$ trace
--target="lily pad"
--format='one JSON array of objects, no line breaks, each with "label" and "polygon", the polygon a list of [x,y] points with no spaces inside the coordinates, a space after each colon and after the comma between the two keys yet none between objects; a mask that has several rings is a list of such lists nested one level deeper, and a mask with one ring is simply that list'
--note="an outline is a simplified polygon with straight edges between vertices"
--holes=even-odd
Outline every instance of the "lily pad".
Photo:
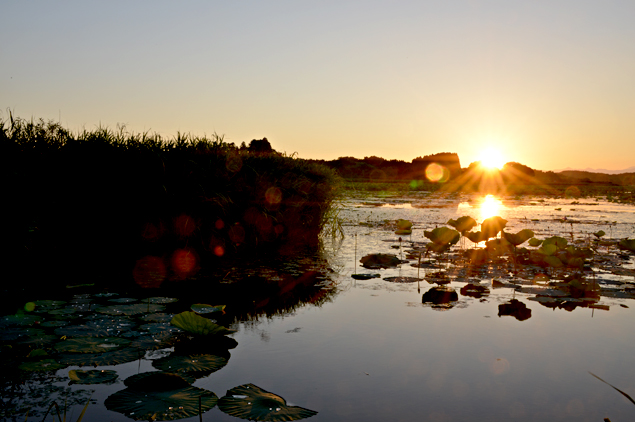
[{"label": "lily pad", "polygon": [[429,239],[433,242],[438,245],[452,245],[457,243],[460,239],[460,234],[458,231],[444,227],[438,227],[430,231],[424,231],[424,236]]},{"label": "lily pad", "polygon": [[623,239],[619,241],[618,246],[619,248],[624,250],[628,250],[632,252],[635,252],[635,239]]},{"label": "lily pad", "polygon": [[199,403],[201,412],[205,412],[216,406],[218,398],[213,392],[188,385],[188,387],[165,391],[142,391],[129,388],[116,392],[105,400],[104,404],[107,409],[121,413],[134,420],[154,420],[161,421],[182,419],[199,415]]},{"label": "lily pad", "polygon": [[529,229],[524,229],[515,234],[511,233],[503,232],[503,237],[510,243],[515,246],[517,246],[534,237],[534,232]]},{"label": "lily pad", "polygon": [[68,339],[60,342],[55,345],[55,349],[60,352],[83,353],[101,353],[114,350],[130,344],[130,340],[114,337],[99,338],[86,337],[80,338]]},{"label": "lily pad", "polygon": [[220,410],[232,416],[244,419],[259,421],[290,421],[304,419],[315,415],[319,412],[296,406],[288,406],[286,402],[282,397],[266,391],[252,384],[246,384],[231,389],[219,400],[218,405]]},{"label": "lily pad", "polygon": [[470,230],[477,225],[476,220],[471,217],[467,216],[463,216],[455,220],[453,219],[448,220],[447,224],[455,228],[458,232],[464,233]]},{"label": "lily pad", "polygon": [[24,371],[35,372],[54,371],[65,367],[65,365],[59,363],[52,359],[43,359],[45,360],[30,362],[25,362],[19,365],[19,369]]},{"label": "lily pad", "polygon": [[537,247],[541,245],[542,244],[542,240],[538,239],[534,237],[530,239],[529,238],[528,244],[533,247]]},{"label": "lily pad", "polygon": [[407,230],[411,231],[413,224],[411,221],[403,219],[399,219],[398,221],[397,219],[397,229],[400,230]]},{"label": "lily pad", "polygon": [[393,254],[386,254],[378,253],[376,254],[370,254],[365,256],[360,259],[360,263],[366,268],[373,269],[379,269],[384,268],[395,267],[402,262]]},{"label": "lily pad", "polygon": [[116,371],[110,370],[90,370],[86,371],[82,370],[70,370],[68,374],[69,379],[71,384],[82,384],[86,385],[95,384],[103,384],[112,382],[116,380],[118,376]]},{"label": "lily pad", "polygon": [[143,357],[146,352],[142,349],[129,347],[104,353],[69,353],[59,355],[59,361],[65,365],[80,366],[106,366],[117,365],[137,360]]},{"label": "lily pad", "polygon": [[364,273],[360,274],[352,274],[351,277],[358,280],[368,280],[374,278],[379,278],[382,276],[379,274],[367,274]]},{"label": "lily pad", "polygon": [[172,318],[171,323],[175,326],[193,334],[202,335],[222,335],[234,333],[236,330],[231,330],[214,323],[208,319],[200,316],[195,313],[190,311],[186,311],[176,315]]},{"label": "lily pad", "polygon": [[488,238],[496,237],[499,232],[505,228],[508,221],[504,219],[499,216],[494,216],[484,220],[481,224],[481,230],[482,234]]},{"label": "lily pad", "polygon": [[17,314],[15,315],[7,315],[0,318],[0,327],[5,326],[30,326],[35,324],[41,321],[41,318],[35,315],[27,314]]},{"label": "lily pad", "polygon": [[152,365],[156,368],[166,372],[181,373],[186,373],[203,372],[208,373],[217,371],[227,365],[228,360],[222,357],[208,354],[202,354],[200,355],[179,356],[179,355],[162,358],[153,361]]},{"label": "lily pad", "polygon": [[96,312],[104,314],[113,315],[126,315],[130,316],[135,315],[146,313],[154,313],[162,311],[166,308],[161,305],[156,304],[140,303],[135,304],[114,305],[96,308]]},{"label": "lily pad", "polygon": [[153,297],[143,300],[144,304],[148,302],[152,304],[162,304],[173,303],[178,301],[178,298],[162,297]]},{"label": "lily pad", "polygon": [[188,387],[191,383],[196,380],[192,378],[190,382],[182,376],[178,374],[157,371],[155,372],[147,372],[133,375],[127,378],[124,382],[126,386],[132,389],[142,391],[169,391]]},{"label": "lily pad", "polygon": [[144,321],[151,322],[170,322],[174,316],[174,314],[164,313],[153,313],[155,314],[150,314],[142,316],[140,319]]},{"label": "lily pad", "polygon": [[412,277],[400,276],[397,276],[393,277],[387,277],[383,278],[384,280],[397,283],[409,283],[418,281],[423,279]]},{"label": "lily pad", "polygon": [[203,314],[219,312],[223,312],[226,306],[227,305],[218,305],[214,306],[206,304],[194,304],[190,306],[191,310],[199,314]]}]

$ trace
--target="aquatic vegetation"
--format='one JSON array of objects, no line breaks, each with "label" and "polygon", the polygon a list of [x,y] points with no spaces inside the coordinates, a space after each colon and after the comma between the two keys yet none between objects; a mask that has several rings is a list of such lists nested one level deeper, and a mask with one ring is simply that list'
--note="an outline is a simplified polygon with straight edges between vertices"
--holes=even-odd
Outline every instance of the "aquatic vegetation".
[{"label": "aquatic vegetation", "polygon": [[476,226],[477,226],[477,222],[472,217],[468,216],[462,216],[455,220],[453,219],[448,220],[447,224],[453,227],[462,234],[469,231]]},{"label": "aquatic vegetation", "polygon": [[187,311],[176,315],[171,319],[171,324],[189,333],[197,335],[224,335],[233,333],[234,331],[214,323],[208,319],[200,316],[193,312]]},{"label": "aquatic vegetation", "polygon": [[195,312],[199,314],[203,314],[220,312],[224,312],[226,305],[218,305],[214,306],[206,304],[193,304],[190,308]]},{"label": "aquatic vegetation", "polygon": [[86,371],[82,370],[70,370],[68,374],[69,379],[71,384],[82,384],[86,385],[95,384],[111,383],[115,381],[118,377],[117,372],[112,370],[90,370]]},{"label": "aquatic vegetation", "polygon": [[377,254],[370,254],[365,256],[360,259],[360,263],[366,268],[371,269],[378,269],[385,268],[394,267],[400,264],[401,260],[397,256],[393,254],[385,254],[379,253]]},{"label": "aquatic vegetation", "polygon": [[413,223],[410,221],[402,219],[398,219],[396,225],[397,225],[397,229],[394,234],[401,235],[409,235],[412,233],[412,229]]},{"label": "aquatic vegetation", "polygon": [[259,421],[290,421],[304,419],[315,415],[319,412],[296,406],[288,406],[284,398],[264,390],[253,384],[245,384],[233,388],[227,391],[226,395],[219,400],[218,405],[220,410],[230,415],[243,419]]}]

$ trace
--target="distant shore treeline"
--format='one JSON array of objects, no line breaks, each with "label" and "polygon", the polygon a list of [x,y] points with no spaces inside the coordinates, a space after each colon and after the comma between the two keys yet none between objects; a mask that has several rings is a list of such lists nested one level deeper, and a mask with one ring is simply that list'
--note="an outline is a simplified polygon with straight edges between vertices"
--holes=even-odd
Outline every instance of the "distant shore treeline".
[{"label": "distant shore treeline", "polygon": [[41,276],[43,281],[50,275],[63,273],[67,280],[107,278],[115,274],[132,274],[139,284],[155,286],[164,281],[193,277],[201,268],[256,253],[260,256],[274,250],[280,253],[295,253],[299,247],[315,247],[341,179],[328,167],[273,152],[266,139],[252,141],[250,145],[238,147],[215,135],[209,138],[178,134],[174,139],[163,139],[158,135],[132,134],[121,128],[115,131],[103,128],[73,134],[56,123],[15,118],[11,114],[9,119],[0,120],[0,160],[3,207],[2,257],[4,268],[15,270],[17,284],[22,276]]}]

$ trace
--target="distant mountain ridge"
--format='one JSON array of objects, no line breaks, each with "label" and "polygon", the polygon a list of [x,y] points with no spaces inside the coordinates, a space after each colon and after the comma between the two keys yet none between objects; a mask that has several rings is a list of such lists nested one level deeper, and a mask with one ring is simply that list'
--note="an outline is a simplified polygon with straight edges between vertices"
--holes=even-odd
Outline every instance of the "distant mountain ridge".
[{"label": "distant mountain ridge", "polygon": [[552,171],[554,172],[575,171],[595,173],[608,174],[635,173],[635,165],[626,169],[620,170],[595,169],[590,168],[580,169],[569,168],[554,170]]}]

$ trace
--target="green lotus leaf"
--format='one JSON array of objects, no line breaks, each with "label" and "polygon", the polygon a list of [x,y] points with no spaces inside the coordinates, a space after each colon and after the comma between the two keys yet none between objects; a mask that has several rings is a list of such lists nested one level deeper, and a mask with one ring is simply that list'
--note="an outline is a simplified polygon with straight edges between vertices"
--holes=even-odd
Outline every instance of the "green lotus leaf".
[{"label": "green lotus leaf", "polygon": [[412,234],[412,230],[408,229],[399,229],[401,230],[396,230],[394,233],[397,235],[408,235]]},{"label": "green lotus leaf", "polygon": [[12,341],[24,337],[36,337],[45,336],[45,331],[37,328],[27,327],[9,327],[7,328],[2,328],[0,331],[0,340],[5,341]]},{"label": "green lotus leaf", "polygon": [[180,373],[184,372],[186,373],[203,372],[207,373],[217,371],[227,365],[228,360],[219,356],[208,354],[202,354],[198,355],[181,356],[179,355],[166,357],[154,360],[152,364],[156,368],[166,372]]},{"label": "green lotus leaf", "polygon": [[164,313],[153,313],[155,314],[150,314],[140,317],[141,320],[149,322],[170,322],[174,316],[174,314]]},{"label": "green lotus leaf", "polygon": [[467,216],[463,216],[455,220],[451,218],[446,224],[450,225],[460,232],[464,233],[474,228],[477,224],[476,220],[471,217]]},{"label": "green lotus leaf", "polygon": [[30,326],[40,322],[42,318],[36,315],[19,313],[14,315],[7,315],[0,318],[0,327],[7,326]]},{"label": "green lotus leaf", "polygon": [[596,236],[599,239],[600,238],[606,234],[604,231],[600,230],[597,232],[593,233],[595,237]]},{"label": "green lotus leaf", "polygon": [[177,302],[179,300],[178,298],[162,297],[152,297],[147,299],[146,299],[142,302],[146,303],[148,302],[154,304],[164,304]]},{"label": "green lotus leaf", "polygon": [[154,313],[162,311],[166,308],[158,304],[138,303],[136,304],[131,304],[117,305],[105,306],[97,308],[96,311],[97,312],[110,315],[128,315],[128,316],[141,314],[146,313]]},{"label": "green lotus leaf", "polygon": [[555,254],[557,250],[557,246],[553,244],[545,244],[543,241],[543,244],[538,250],[539,253],[543,255],[551,256]]},{"label": "green lotus leaf", "polygon": [[151,392],[136,390],[129,388],[119,391],[108,397],[104,402],[106,408],[123,414],[135,420],[154,420],[161,421],[182,419],[199,415],[199,403],[201,412],[205,412],[216,406],[218,398],[213,392],[195,387],[190,386],[183,388],[166,391]]},{"label": "green lotus leaf", "polygon": [[213,313],[218,312],[223,312],[226,306],[227,305],[218,305],[214,306],[206,304],[195,304],[191,305],[191,310],[199,314]]},{"label": "green lotus leaf", "polygon": [[172,318],[171,323],[177,327],[182,329],[190,333],[200,335],[217,335],[215,334],[224,335],[236,332],[214,323],[208,319],[200,316],[194,312],[186,311],[176,315]]},{"label": "green lotus leaf", "polygon": [[130,340],[114,337],[97,338],[85,337],[81,338],[68,339],[60,342],[55,345],[55,349],[60,352],[83,353],[101,353],[114,350],[130,344]]},{"label": "green lotus leaf", "polygon": [[178,332],[182,331],[181,329],[173,325],[169,322],[156,322],[152,323],[144,324],[138,327],[139,331],[147,332],[151,334],[166,334]]},{"label": "green lotus leaf", "polygon": [[635,239],[623,239],[619,241],[618,246],[621,249],[628,250],[632,252],[635,252]]},{"label": "green lotus leaf", "polygon": [[60,327],[68,325],[69,323],[68,321],[60,320],[53,320],[49,321],[46,321],[41,323],[40,326],[45,327]]},{"label": "green lotus leaf", "polygon": [[397,226],[398,230],[411,230],[413,224],[411,221],[402,219],[398,219],[400,220],[397,220]]},{"label": "green lotus leaf", "polygon": [[48,356],[48,354],[45,350],[41,349],[34,349],[26,356],[29,358],[40,358],[46,356]]},{"label": "green lotus leaf", "polygon": [[112,370],[90,370],[86,371],[82,370],[69,370],[68,376],[72,384],[84,384],[84,385],[109,383],[115,381],[118,376],[116,371]]},{"label": "green lotus leaf", "polygon": [[510,243],[515,246],[517,246],[534,237],[534,232],[529,229],[524,229],[515,234],[503,232],[503,237]]},{"label": "green lotus leaf", "polygon": [[475,232],[468,232],[464,233],[464,236],[474,243],[478,243],[484,241],[488,239],[481,231],[477,231]]},{"label": "green lotus leaf", "polygon": [[486,242],[486,248],[488,252],[491,256],[500,256],[511,251],[513,245],[504,238],[497,239],[493,239]]},{"label": "green lotus leaf", "polygon": [[438,253],[443,253],[447,251],[452,245],[448,243],[449,244],[438,244],[433,242],[427,244],[426,247],[429,251],[432,251]]},{"label": "green lotus leaf", "polygon": [[19,369],[25,371],[35,372],[48,371],[54,371],[65,367],[66,366],[59,363],[52,359],[45,359],[40,361],[30,362],[25,362],[19,365]]},{"label": "green lotus leaf", "polygon": [[18,343],[36,347],[43,347],[51,345],[59,339],[59,337],[55,335],[42,335],[38,336],[32,336],[24,337],[20,338]]},{"label": "green lotus leaf", "polygon": [[315,415],[319,412],[296,406],[288,406],[283,398],[279,396],[261,389],[253,384],[246,384],[231,389],[219,400],[218,405],[220,410],[232,416],[248,420],[263,421],[292,421],[307,418]]},{"label": "green lotus leaf", "polygon": [[147,372],[133,375],[127,378],[124,382],[125,385],[131,389],[141,391],[154,392],[175,390],[188,387],[195,379],[193,378],[189,381],[185,379],[182,375],[157,371],[158,372]]},{"label": "green lotus leaf", "polygon": [[138,299],[134,298],[129,298],[123,297],[125,298],[119,298],[109,299],[109,302],[118,303],[131,303],[138,302]]},{"label": "green lotus leaf", "polygon": [[134,361],[142,358],[145,354],[145,350],[131,347],[124,348],[108,352],[100,353],[71,353],[59,355],[59,361],[65,365],[78,366],[106,366],[117,365]]},{"label": "green lotus leaf", "polygon": [[543,246],[551,244],[555,245],[558,249],[563,249],[567,247],[568,242],[565,238],[557,236],[553,236],[553,237],[548,238],[543,241]]},{"label": "green lotus leaf", "polygon": [[504,219],[499,216],[494,216],[484,220],[481,224],[481,230],[482,234],[488,238],[496,237],[499,232],[504,229],[508,221]]},{"label": "green lotus leaf", "polygon": [[541,245],[543,241],[534,237],[532,237],[528,242],[530,246],[535,247],[537,247]]},{"label": "green lotus leaf", "polygon": [[429,239],[436,244],[441,245],[445,245],[447,244],[452,245],[457,243],[460,239],[460,234],[458,231],[444,227],[438,227],[430,231],[424,231],[424,236]]},{"label": "green lotus leaf", "polygon": [[561,260],[557,257],[552,255],[549,255],[544,257],[544,261],[550,266],[556,268],[562,267],[564,265]]}]

